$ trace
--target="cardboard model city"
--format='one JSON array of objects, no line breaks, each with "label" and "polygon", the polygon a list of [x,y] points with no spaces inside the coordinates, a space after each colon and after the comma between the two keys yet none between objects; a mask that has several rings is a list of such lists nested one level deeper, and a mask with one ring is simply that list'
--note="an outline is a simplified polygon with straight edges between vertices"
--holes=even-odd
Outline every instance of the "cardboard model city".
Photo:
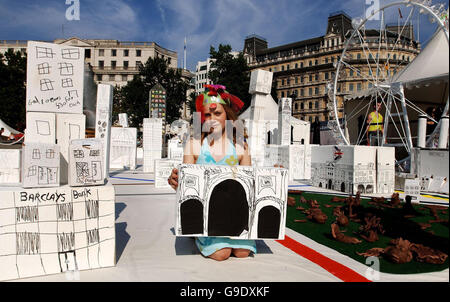
[{"label": "cardboard model city", "polygon": [[[252,158],[252,164],[255,166],[266,166],[265,157],[267,156],[265,148],[266,145],[280,146],[297,145],[308,145],[310,141],[310,123],[292,117],[292,98],[282,98],[277,105],[270,94],[272,83],[273,73],[259,69],[252,72],[249,89],[249,93],[252,94],[252,102],[250,107],[243,113],[239,117],[244,120],[245,126],[248,130],[249,134],[249,146]],[[308,178],[309,172],[304,171],[302,177]]]},{"label": "cardboard model city", "polygon": [[[37,42],[28,42],[27,79],[27,122],[25,134],[25,145],[22,150],[0,151],[0,181],[16,182],[21,171],[23,186],[0,186],[0,280],[6,280],[66,272],[75,273],[80,270],[115,266],[115,200],[114,187],[110,184],[104,186],[86,187],[90,185],[104,184],[106,172],[102,172],[107,163],[104,158],[102,141],[93,139],[83,140],[85,131],[85,117],[82,113],[83,100],[84,52],[81,48]],[[102,115],[101,123],[103,134],[109,132],[110,123],[104,123],[110,116],[106,107],[106,114]],[[64,173],[61,179],[67,179],[67,173],[70,185],[81,187],[75,188],[60,185],[60,173]],[[112,88],[106,87],[110,95],[99,91],[98,96],[107,99],[112,99]],[[104,107],[101,103],[97,108],[104,114]],[[69,166],[61,165],[65,161],[69,162]]]},{"label": "cardboard model city", "polygon": [[182,164],[179,169],[179,185],[177,191],[176,205],[177,205],[176,236],[208,236],[227,237],[239,239],[284,239],[285,231],[287,198],[288,192],[288,170],[278,168],[263,168],[244,166],[229,166]]}]

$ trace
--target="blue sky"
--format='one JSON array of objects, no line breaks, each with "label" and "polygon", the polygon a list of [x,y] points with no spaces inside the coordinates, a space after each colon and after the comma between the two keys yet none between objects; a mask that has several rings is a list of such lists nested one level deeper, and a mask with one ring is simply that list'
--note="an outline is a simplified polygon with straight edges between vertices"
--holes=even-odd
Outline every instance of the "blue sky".
[{"label": "blue sky", "polygon": [[[251,34],[257,34],[266,38],[271,47],[320,36],[325,34],[329,13],[342,10],[353,18],[362,16],[371,5],[365,3],[377,0],[247,0],[151,0],[147,1],[129,0],[80,0],[80,21],[69,21],[65,18],[67,7],[66,0],[43,0],[39,1],[25,0],[0,0],[0,40],[52,40],[63,37],[98,38],[116,39],[122,41],[153,41],[164,47],[178,52],[178,65],[182,68],[184,39],[187,36],[187,68],[194,71],[196,62],[208,58],[210,45],[217,47],[219,43],[231,45],[236,52],[242,50],[245,37]],[[434,25],[429,25],[427,17],[420,18],[422,39],[433,31]],[[397,22],[398,14],[396,9],[391,9],[392,21]],[[381,6],[393,0],[379,0]],[[402,12],[406,20],[408,9],[404,8]],[[434,4],[443,0],[433,0]]]}]

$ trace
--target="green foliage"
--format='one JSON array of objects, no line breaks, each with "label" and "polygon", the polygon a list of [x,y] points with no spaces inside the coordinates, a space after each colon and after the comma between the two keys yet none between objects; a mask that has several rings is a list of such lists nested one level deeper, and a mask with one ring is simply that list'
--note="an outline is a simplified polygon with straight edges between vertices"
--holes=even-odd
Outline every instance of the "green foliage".
[{"label": "green foliage", "polygon": [[25,87],[26,78],[27,58],[19,52],[15,52],[12,50],[8,50],[4,55],[0,53],[0,118],[8,125],[20,131],[24,130],[26,111],[25,107],[26,99],[26,85]]},{"label": "green foliage", "polygon": [[143,119],[149,117],[149,90],[159,82],[166,90],[166,122],[170,123],[180,118],[180,111],[186,98],[186,92],[188,85],[181,76],[181,70],[170,68],[166,59],[158,58],[149,58],[145,65],[141,66],[139,74],[136,76],[124,86],[120,88],[116,87],[114,93],[113,117],[117,117],[118,113],[128,113],[130,127],[142,127]]},{"label": "green foliage", "polygon": [[220,84],[226,86],[228,92],[235,95],[241,99],[245,104],[241,112],[248,108],[251,104],[251,96],[248,92],[250,80],[250,70],[241,52],[235,59],[231,53],[232,49],[230,45],[224,45],[220,44],[217,51],[212,45],[210,48],[210,57],[216,60],[211,64],[211,68],[216,68],[209,72],[208,76],[214,84]]}]

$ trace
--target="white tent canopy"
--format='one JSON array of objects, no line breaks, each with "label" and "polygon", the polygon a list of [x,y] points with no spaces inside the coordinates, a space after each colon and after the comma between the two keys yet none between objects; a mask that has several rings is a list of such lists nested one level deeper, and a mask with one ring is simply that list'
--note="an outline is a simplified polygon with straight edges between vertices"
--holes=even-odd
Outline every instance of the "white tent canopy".
[{"label": "white tent canopy", "polygon": [[[405,68],[388,80],[389,83],[400,83],[407,89],[417,88],[425,86],[448,83],[449,69],[449,48],[446,33],[440,28],[432,37],[427,45],[415,59]],[[349,100],[368,97],[374,94],[378,89],[373,87],[362,91],[354,93],[345,97],[346,100]],[[442,89],[436,89],[436,86],[433,90],[442,98]]]},{"label": "white tent canopy", "polygon": [[11,134],[16,134],[20,133],[20,132],[12,128],[5,123],[0,119],[0,129],[2,128],[6,129],[5,130],[3,134],[3,136],[9,136]]},{"label": "white tent canopy", "polygon": [[442,80],[448,82],[449,70],[449,48],[446,33],[440,28],[433,36],[429,43],[415,59],[404,69],[395,75],[391,82],[401,83],[405,86],[417,85],[426,83],[432,81],[437,81]]}]

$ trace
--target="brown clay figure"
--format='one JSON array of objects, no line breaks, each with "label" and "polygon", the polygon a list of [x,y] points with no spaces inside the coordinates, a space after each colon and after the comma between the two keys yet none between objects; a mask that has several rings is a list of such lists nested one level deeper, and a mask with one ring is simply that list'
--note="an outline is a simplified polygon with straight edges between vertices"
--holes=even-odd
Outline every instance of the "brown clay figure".
[{"label": "brown clay figure", "polygon": [[346,198],[342,198],[335,196],[329,201],[333,202],[337,202],[344,203],[346,202]]},{"label": "brown clay figure", "polygon": [[397,238],[399,239],[392,240],[391,243],[395,245],[388,246],[384,251],[384,255],[392,262],[401,264],[402,263],[406,263],[410,262],[413,258],[413,256],[411,250],[411,244],[408,240],[404,240],[401,238]]},{"label": "brown clay figure", "polygon": [[361,256],[367,257],[371,257],[373,256],[378,257],[384,253],[384,249],[382,248],[373,248],[371,249],[361,253],[357,252],[355,253]]},{"label": "brown clay figure", "polygon": [[344,235],[342,231],[340,230],[338,225],[336,224],[338,223],[332,223],[331,226],[331,233],[333,238],[340,242],[352,244],[357,244],[362,242],[362,241],[354,237],[352,237]]},{"label": "brown clay figure", "polygon": [[327,221],[328,218],[326,214],[322,212],[319,208],[312,208],[304,212],[308,215],[307,218],[318,223],[323,224]]},{"label": "brown clay figure", "polygon": [[349,220],[345,215],[343,211],[342,211],[340,207],[336,207],[333,211],[333,215],[336,216],[336,223],[337,221],[338,225],[346,227],[349,223]]},{"label": "brown clay figure", "polygon": [[295,198],[289,196],[288,199],[287,203],[289,207],[290,206],[295,206],[296,200],[295,202]]},{"label": "brown clay figure", "polygon": [[316,201],[318,200],[308,200],[307,202],[310,207],[313,208],[319,208],[320,206],[320,204]]},{"label": "brown clay figure", "polygon": [[413,244],[411,247],[412,252],[416,255],[415,257],[416,261],[421,262],[423,262],[433,264],[443,264],[446,260],[448,256],[448,255],[440,251],[424,246],[420,244]]},{"label": "brown clay figure", "polygon": [[384,235],[384,231],[383,227],[380,222],[381,220],[382,219],[375,216],[370,216],[372,217],[365,217],[364,220],[365,224],[360,227],[361,234],[359,235],[364,239],[369,242],[373,242],[378,241],[379,237],[378,236],[378,232]]},{"label": "brown clay figure", "polygon": [[401,201],[399,197],[399,193],[393,193],[391,197],[390,205],[393,207],[398,207],[401,203]]},{"label": "brown clay figure", "polygon": [[307,200],[302,196],[300,196],[300,200],[299,198],[300,203],[307,203]]}]

